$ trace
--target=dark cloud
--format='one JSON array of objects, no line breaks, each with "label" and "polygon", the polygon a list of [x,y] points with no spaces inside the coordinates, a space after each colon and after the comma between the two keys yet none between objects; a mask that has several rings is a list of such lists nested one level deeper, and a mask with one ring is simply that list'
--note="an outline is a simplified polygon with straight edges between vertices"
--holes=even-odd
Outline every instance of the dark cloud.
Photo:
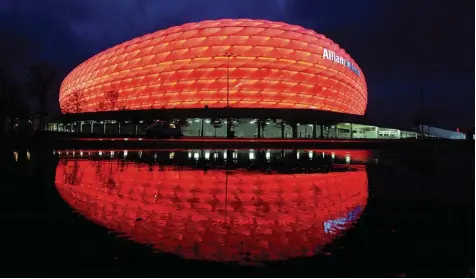
[{"label": "dark cloud", "polygon": [[[438,112],[437,121],[440,126],[451,127],[463,125],[474,125],[474,1],[400,0],[323,1],[317,0],[208,0],[204,1],[190,0],[43,0],[2,0],[0,4],[0,33],[3,42],[9,42],[10,50],[0,49],[2,56],[18,62],[14,65],[19,68],[35,60],[44,59],[51,61],[63,76],[84,60],[98,52],[119,43],[150,32],[192,21],[223,18],[260,18],[297,24],[324,34],[342,46],[355,59],[366,75],[369,92],[368,116],[375,118],[386,118],[394,122],[406,122],[417,108],[419,93],[419,83],[424,85],[425,105]],[[25,52],[25,41],[29,43]]]}]

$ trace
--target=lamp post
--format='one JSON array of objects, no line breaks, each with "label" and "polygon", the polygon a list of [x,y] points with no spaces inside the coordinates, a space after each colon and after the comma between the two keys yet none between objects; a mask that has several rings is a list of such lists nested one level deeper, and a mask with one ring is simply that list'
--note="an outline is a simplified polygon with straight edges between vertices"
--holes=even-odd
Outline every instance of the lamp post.
[{"label": "lamp post", "polygon": [[229,90],[230,92],[229,83],[229,77],[230,61],[230,57],[234,54],[232,53],[225,52],[223,56],[226,57],[227,57],[227,91],[226,100],[227,118],[227,137],[230,138],[231,138],[231,129],[229,113]]},{"label": "lamp post", "polygon": [[230,58],[233,54],[234,53],[229,53],[225,52],[224,56],[227,57],[227,101],[226,106],[228,109],[229,105],[229,76],[230,62]]}]

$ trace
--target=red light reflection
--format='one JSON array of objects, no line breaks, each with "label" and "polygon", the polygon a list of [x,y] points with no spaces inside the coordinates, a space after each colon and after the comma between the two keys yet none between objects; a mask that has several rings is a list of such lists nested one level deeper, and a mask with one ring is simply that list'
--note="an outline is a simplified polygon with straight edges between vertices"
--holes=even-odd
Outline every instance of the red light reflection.
[{"label": "red light reflection", "polygon": [[[184,169],[180,170],[169,167],[159,170],[157,166],[113,161],[61,160],[56,171],[56,185],[59,193],[64,200],[90,220],[140,243],[151,244],[157,250],[176,254],[183,258],[229,262],[284,260],[290,258],[315,255],[322,246],[330,242],[357,219],[367,203],[367,175],[365,171],[305,174],[267,174],[255,172],[233,171],[228,176],[227,205],[225,213],[225,194],[226,176],[225,171]],[[340,220],[337,228],[324,228],[333,220]],[[343,222],[351,211],[354,219]]]}]

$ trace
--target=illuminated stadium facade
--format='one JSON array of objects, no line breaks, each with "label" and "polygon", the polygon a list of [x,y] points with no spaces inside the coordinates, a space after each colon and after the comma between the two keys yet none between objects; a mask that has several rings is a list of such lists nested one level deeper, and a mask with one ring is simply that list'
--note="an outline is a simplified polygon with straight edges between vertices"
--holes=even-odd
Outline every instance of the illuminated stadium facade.
[{"label": "illuminated stadium facade", "polygon": [[[362,125],[349,126],[348,122],[359,123],[367,108],[367,88],[363,72],[349,55],[335,43],[324,36],[298,26],[263,20],[237,19],[223,19],[184,24],[146,35],[123,43],[101,52],[75,68],[63,81],[59,96],[60,107],[63,114],[61,123],[50,123],[49,130],[70,131],[98,134],[142,134],[149,121],[159,118],[181,120],[185,136],[227,136],[232,130],[237,137],[321,137],[369,138],[376,137],[381,133],[375,127]],[[403,136],[400,131],[389,129],[385,134],[398,138]],[[408,133],[412,138],[416,133]]]}]

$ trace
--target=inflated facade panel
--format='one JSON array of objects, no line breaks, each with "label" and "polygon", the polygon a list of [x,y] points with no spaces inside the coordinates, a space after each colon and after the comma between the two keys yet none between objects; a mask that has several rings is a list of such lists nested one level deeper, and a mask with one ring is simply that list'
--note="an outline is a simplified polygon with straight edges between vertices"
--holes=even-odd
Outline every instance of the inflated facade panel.
[{"label": "inflated facade panel", "polygon": [[349,55],[334,42],[324,36],[298,26],[263,20],[237,19],[225,19],[186,24],[166,29],[125,42],[100,53],[75,68],[64,80],[60,92],[60,106],[63,113],[91,112],[123,109],[128,110],[174,108],[222,108],[228,106],[235,108],[281,108],[314,109],[363,115],[366,109],[367,101],[367,89],[363,73]]}]

